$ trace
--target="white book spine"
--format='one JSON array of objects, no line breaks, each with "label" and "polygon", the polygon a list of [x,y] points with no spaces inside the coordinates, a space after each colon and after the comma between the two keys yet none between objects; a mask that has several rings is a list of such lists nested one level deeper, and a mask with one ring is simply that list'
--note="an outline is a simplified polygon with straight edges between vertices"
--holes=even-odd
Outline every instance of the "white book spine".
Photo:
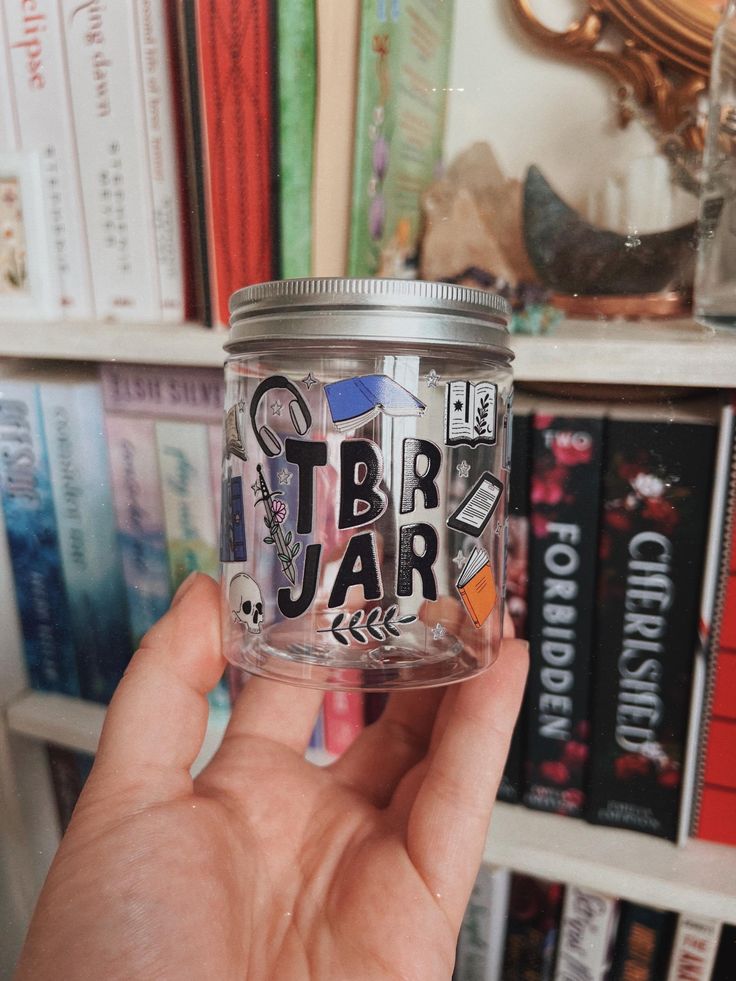
[{"label": "white book spine", "polygon": [[17,113],[14,96],[12,74],[10,66],[10,52],[7,42],[6,14],[0,3],[0,153],[18,150],[19,138],[17,120]]},{"label": "white book spine", "polygon": [[161,296],[161,315],[163,321],[181,323],[184,318],[184,282],[180,192],[174,100],[171,71],[171,54],[165,0],[134,0],[134,14],[136,23],[146,116],[146,131],[153,200],[154,225]]},{"label": "white book spine", "polygon": [[9,66],[12,78],[20,150],[38,152],[42,169],[45,215],[58,272],[59,306],[64,317],[70,319],[93,319],[94,305],[80,182],[59,8],[52,0],[35,0],[34,4],[10,3],[5,5]]},{"label": "white book spine", "polygon": [[708,981],[711,976],[718,948],[721,926],[717,921],[692,916],[688,914],[681,914],[679,918],[670,959],[670,966],[666,981]]},{"label": "white book spine", "polygon": [[458,941],[456,965],[454,977],[457,981],[500,981],[504,946],[506,920],[510,890],[511,875],[509,869],[481,866],[466,910]]},{"label": "white book spine", "polygon": [[155,244],[151,182],[148,162],[142,84],[129,0],[104,3],[100,0],[61,0],[74,122],[76,130],[84,204],[98,317],[105,320],[156,322],[161,321],[161,303]]},{"label": "white book spine", "polygon": [[558,954],[554,977],[556,981],[604,981],[608,973],[618,917],[618,903],[615,899],[571,885],[566,888],[561,925]]}]

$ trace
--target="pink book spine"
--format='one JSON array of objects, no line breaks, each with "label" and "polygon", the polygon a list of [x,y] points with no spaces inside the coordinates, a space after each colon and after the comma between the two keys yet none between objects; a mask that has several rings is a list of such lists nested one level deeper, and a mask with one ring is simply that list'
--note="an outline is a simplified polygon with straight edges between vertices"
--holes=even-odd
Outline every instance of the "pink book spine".
[{"label": "pink book spine", "polygon": [[335,691],[326,693],[324,701],[324,741],[326,750],[335,755],[339,755],[347,749],[364,728],[364,698],[361,692],[345,692]]},{"label": "pink book spine", "polygon": [[224,373],[219,369],[107,363],[101,366],[101,380],[105,402],[108,411],[120,412],[135,416],[188,420],[222,425],[224,398]]}]

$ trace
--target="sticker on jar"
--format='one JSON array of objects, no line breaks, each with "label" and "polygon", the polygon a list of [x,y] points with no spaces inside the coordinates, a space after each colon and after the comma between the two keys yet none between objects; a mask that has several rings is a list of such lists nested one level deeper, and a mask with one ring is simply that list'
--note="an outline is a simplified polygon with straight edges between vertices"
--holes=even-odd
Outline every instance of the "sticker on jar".
[{"label": "sticker on jar", "polygon": [[445,444],[449,446],[466,445],[474,448],[480,444],[496,445],[497,385],[489,380],[475,383],[465,380],[454,380],[446,383],[445,416]]},{"label": "sticker on jar", "polygon": [[480,477],[452,514],[447,518],[447,526],[455,530],[478,538],[483,533],[499,502],[503,489],[503,483],[486,470]]}]

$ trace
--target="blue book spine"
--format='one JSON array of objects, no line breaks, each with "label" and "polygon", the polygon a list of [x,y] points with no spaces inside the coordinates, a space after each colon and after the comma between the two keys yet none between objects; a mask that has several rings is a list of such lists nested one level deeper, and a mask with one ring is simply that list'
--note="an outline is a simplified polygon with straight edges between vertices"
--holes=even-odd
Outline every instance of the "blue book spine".
[{"label": "blue book spine", "polygon": [[69,621],[69,612],[63,578],[47,451],[41,421],[40,396],[36,384],[10,380],[0,382],[0,493],[5,514],[6,530],[24,642],[24,650],[30,685],[35,689],[76,695],[80,693],[76,661]]},{"label": "blue book spine", "polygon": [[105,704],[110,700],[130,658],[131,646],[125,587],[116,530],[106,445],[104,440],[101,395],[97,382],[85,381],[68,383],[59,381],[41,384],[41,397],[44,430],[53,480],[52,491],[58,529],[60,551],[70,613],[70,621],[76,654],[81,693],[84,698]]}]

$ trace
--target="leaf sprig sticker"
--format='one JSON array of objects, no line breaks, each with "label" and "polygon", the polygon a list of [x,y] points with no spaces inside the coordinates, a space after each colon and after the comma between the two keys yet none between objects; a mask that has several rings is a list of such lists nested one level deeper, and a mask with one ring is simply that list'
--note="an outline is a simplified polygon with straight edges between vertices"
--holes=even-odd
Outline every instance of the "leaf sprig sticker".
[{"label": "leaf sprig sticker", "polygon": [[395,603],[384,612],[378,607],[371,610],[367,613],[363,610],[358,610],[349,616],[344,612],[338,613],[329,628],[322,628],[318,632],[330,632],[338,643],[348,646],[351,638],[358,643],[367,644],[370,638],[380,641],[387,640],[390,636],[399,637],[401,633],[399,626],[414,622],[418,618],[414,615],[409,614],[396,618],[397,607]]}]

